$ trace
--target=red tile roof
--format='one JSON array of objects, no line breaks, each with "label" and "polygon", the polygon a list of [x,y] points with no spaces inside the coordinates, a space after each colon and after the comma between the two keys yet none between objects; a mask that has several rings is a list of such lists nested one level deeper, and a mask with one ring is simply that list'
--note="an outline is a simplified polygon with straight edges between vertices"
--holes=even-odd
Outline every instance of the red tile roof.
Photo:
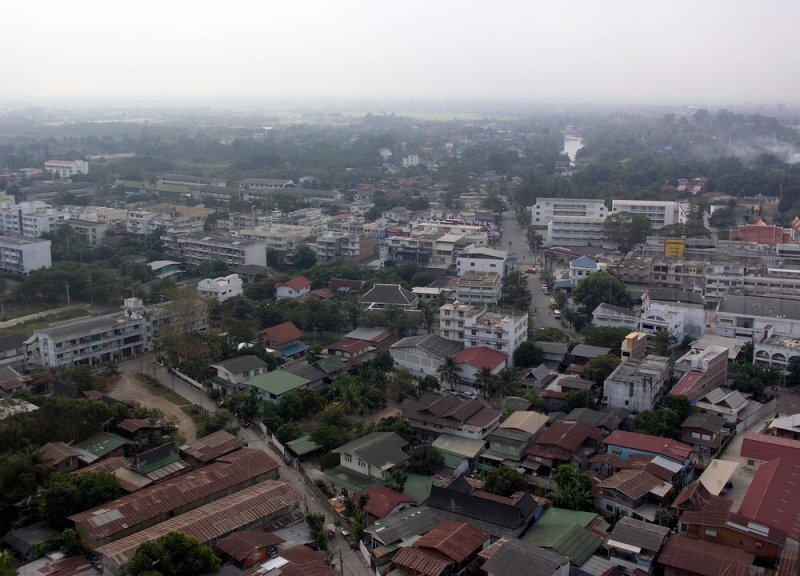
[{"label": "red tile roof", "polygon": [[279,344],[301,339],[303,338],[303,333],[290,321],[264,329],[256,337],[263,342]]},{"label": "red tile roof", "polygon": [[747,433],[743,440],[740,452],[740,457],[762,461],[768,461],[780,458],[785,458],[796,462],[800,460],[800,440],[795,440],[754,433]]},{"label": "red tile roof", "polygon": [[296,291],[299,291],[308,287],[312,284],[312,281],[308,279],[301,275],[290,280],[282,283],[276,283],[275,286],[276,289],[282,286],[288,287]]},{"label": "red tile roof", "polygon": [[[385,517],[397,506],[403,504],[413,504],[414,500],[411,498],[387,487],[379,486],[368,486],[366,489],[368,499],[365,510],[370,516],[380,519]],[[358,495],[356,494],[353,499],[357,499]]]},{"label": "red tile roof", "polygon": [[573,453],[585,443],[587,439],[598,440],[602,435],[602,431],[598,428],[593,427],[578,421],[556,421],[548,428],[539,434],[534,440],[534,444],[541,447],[546,446],[554,446]]},{"label": "red tile roof", "polygon": [[690,458],[693,451],[692,447],[684,443],[673,440],[650,435],[620,430],[615,430],[603,441],[607,446],[612,445],[639,451],[660,455],[674,460],[680,463],[684,462]]},{"label": "red tile roof", "polygon": [[698,540],[681,535],[673,535],[668,541],[658,559],[660,564],[688,573],[704,576],[748,576],[750,569],[755,559],[755,555],[747,553],[742,550],[706,541]]},{"label": "red tile roof", "polygon": [[436,526],[415,543],[415,547],[434,550],[458,563],[462,562],[482,549],[484,543],[489,539],[489,535],[467,523],[449,522],[442,522]]},{"label": "red tile roof", "polygon": [[800,538],[800,499],[797,492],[800,487],[800,461],[793,462],[783,458],[779,458],[762,464],[756,473],[739,508],[738,513],[771,527],[777,528]]},{"label": "red tile roof", "polygon": [[478,369],[486,367],[493,370],[500,366],[505,365],[508,360],[508,356],[504,353],[487,347],[476,347],[465,349],[457,352],[454,357],[457,364],[467,364]]}]

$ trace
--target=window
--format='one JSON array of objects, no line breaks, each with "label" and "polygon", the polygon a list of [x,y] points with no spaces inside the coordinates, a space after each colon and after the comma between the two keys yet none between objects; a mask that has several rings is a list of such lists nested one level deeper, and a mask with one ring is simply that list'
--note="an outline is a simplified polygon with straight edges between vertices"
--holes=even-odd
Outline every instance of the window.
[{"label": "window", "polygon": [[352,455],[348,454],[344,454],[344,458],[345,462],[351,463],[352,461]]},{"label": "window", "polygon": [[716,539],[717,535],[717,531],[712,529],[706,529],[705,532],[705,536],[712,539]]},{"label": "window", "polygon": [[366,467],[366,462],[364,461],[360,458],[358,458],[358,466],[361,467]]}]

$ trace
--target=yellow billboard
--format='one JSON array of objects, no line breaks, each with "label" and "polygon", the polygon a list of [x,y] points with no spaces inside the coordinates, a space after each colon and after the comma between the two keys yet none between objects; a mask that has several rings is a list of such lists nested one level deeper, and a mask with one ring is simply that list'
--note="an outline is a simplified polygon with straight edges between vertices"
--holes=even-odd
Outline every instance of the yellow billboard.
[{"label": "yellow billboard", "polygon": [[667,257],[683,257],[685,253],[686,243],[685,239],[681,238],[668,238],[665,239],[664,248],[664,255]]}]

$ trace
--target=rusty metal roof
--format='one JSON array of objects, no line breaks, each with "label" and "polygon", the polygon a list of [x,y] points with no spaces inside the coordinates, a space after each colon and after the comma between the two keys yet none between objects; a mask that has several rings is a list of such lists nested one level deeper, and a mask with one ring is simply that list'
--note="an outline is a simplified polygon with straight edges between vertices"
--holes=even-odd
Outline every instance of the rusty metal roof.
[{"label": "rusty metal roof", "polygon": [[485,542],[489,539],[489,535],[467,523],[443,522],[436,526],[415,543],[416,547],[434,550],[458,563],[462,562],[473,554],[481,550]]},{"label": "rusty metal roof", "polygon": [[182,452],[202,462],[209,462],[240,448],[247,445],[245,441],[232,435],[224,430],[220,430],[197,440],[190,444],[181,447]]},{"label": "rusty metal roof", "polygon": [[392,560],[396,565],[406,570],[412,574],[428,576],[438,576],[445,572],[452,563],[452,560],[436,552],[422,549],[413,546],[400,549]]},{"label": "rusty metal roof", "polygon": [[659,563],[682,572],[688,572],[705,576],[717,576],[723,574],[727,576],[747,576],[754,561],[754,555],[733,547],[720,545],[712,542],[697,540],[681,535],[673,535],[666,544],[663,551],[658,558]]},{"label": "rusty metal roof", "polygon": [[223,495],[231,489],[275,469],[279,466],[274,460],[261,451],[245,447],[236,455],[225,456],[229,461],[220,461],[89,510],[69,517],[72,521],[81,526],[95,540],[107,539],[120,532],[145,523],[167,512],[181,508],[203,499],[208,500]]},{"label": "rusty metal roof", "polygon": [[281,481],[267,480],[206,505],[195,509],[98,548],[97,552],[118,567],[123,566],[131,559],[139,545],[147,541],[152,541],[171,531],[178,531],[201,542],[205,543],[230,533],[241,527],[253,524],[282,510],[289,509],[300,505],[301,497],[293,488]]},{"label": "rusty metal roof", "polygon": [[253,551],[262,548],[269,548],[275,546],[284,542],[285,540],[273,533],[260,530],[244,530],[235,533],[223,539],[217,544],[217,548],[235,560],[241,562],[251,555]]}]

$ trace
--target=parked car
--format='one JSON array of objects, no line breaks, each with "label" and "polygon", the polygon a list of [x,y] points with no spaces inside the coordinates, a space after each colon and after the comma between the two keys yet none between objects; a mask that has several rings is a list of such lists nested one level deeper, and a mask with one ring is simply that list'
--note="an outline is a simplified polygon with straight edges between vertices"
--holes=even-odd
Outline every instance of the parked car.
[{"label": "parked car", "polygon": [[535,268],[528,268],[526,271],[526,273],[530,274],[534,274],[537,273],[537,269]]}]

